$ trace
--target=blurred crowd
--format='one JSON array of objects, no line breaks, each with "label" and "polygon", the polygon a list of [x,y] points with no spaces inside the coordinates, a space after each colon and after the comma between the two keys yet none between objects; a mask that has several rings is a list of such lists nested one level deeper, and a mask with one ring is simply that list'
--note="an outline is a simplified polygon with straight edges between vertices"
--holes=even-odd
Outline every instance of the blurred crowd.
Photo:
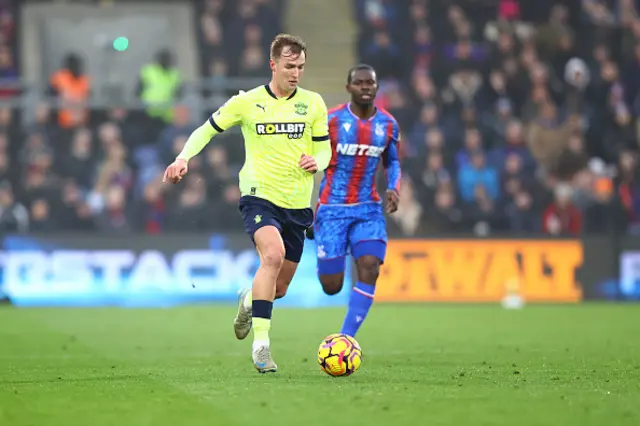
[{"label": "blurred crowd", "polygon": [[17,95],[18,91],[16,87],[19,79],[19,72],[17,62],[16,23],[15,19],[16,11],[16,5],[14,0],[0,0],[0,79],[5,87],[0,88],[0,97]]},{"label": "blurred crowd", "polygon": [[239,1],[211,0],[195,1],[195,8],[199,21],[199,30],[197,36],[201,52],[202,76],[223,78],[227,76],[248,77],[263,77],[269,74],[269,47],[274,35],[282,32],[283,25],[282,0],[243,0]]},{"label": "blurred crowd", "polygon": [[422,232],[473,232],[477,234],[539,232],[557,235],[575,235],[581,232],[640,231],[640,189],[637,170],[640,100],[640,2],[633,0],[536,1],[512,0],[476,1],[418,0],[354,0],[355,13],[359,21],[358,51],[360,59],[376,67],[382,80],[379,103],[395,115],[404,131],[403,155],[405,159],[402,204],[392,223],[406,235]]},{"label": "blurred crowd", "polygon": [[[360,29],[355,44],[360,60],[377,68],[381,85],[377,102],[396,116],[402,129],[403,178],[400,211],[390,219],[390,233],[406,235],[443,233],[510,234],[542,232],[553,235],[575,235],[581,232],[640,232],[640,184],[638,170],[640,90],[640,1],[632,0],[535,0],[353,0],[355,21]],[[190,163],[189,177],[178,186],[161,184],[164,167],[175,158],[191,131],[204,120],[179,101],[183,80],[174,65],[172,51],[161,51],[141,72],[136,94],[145,102],[177,102],[176,107],[151,107],[139,112],[116,107],[106,111],[87,111],[83,103],[91,92],[91,78],[83,72],[82,58],[70,54],[50,80],[49,93],[63,102],[57,110],[43,103],[36,108],[33,121],[24,126],[19,112],[0,105],[0,231],[67,231],[88,230],[112,233],[243,229],[237,210],[238,197],[237,174],[244,155],[239,133],[226,132]],[[204,80],[220,83],[227,77],[269,78],[268,49],[271,38],[283,29],[283,0],[196,0],[196,27]],[[11,0],[0,0],[0,79],[17,78],[14,11]],[[16,94],[0,84],[4,98]]]},{"label": "blurred crowd", "polygon": [[[137,96],[152,106],[141,112],[120,107],[104,111],[87,109],[85,104],[93,89],[90,75],[86,74],[83,58],[70,51],[58,70],[51,75],[47,94],[55,96],[61,104],[55,109],[44,103],[36,108],[33,121],[25,126],[18,110],[0,106],[0,232],[47,232],[94,231],[109,233],[192,231],[202,229],[220,230],[243,229],[237,210],[239,195],[237,175],[244,155],[241,137],[237,132],[222,135],[199,156],[190,161],[190,174],[178,187],[161,182],[164,167],[174,159],[189,135],[206,117],[195,116],[187,105],[180,102],[183,83],[175,64],[174,52],[162,49],[140,72]],[[203,67],[201,77],[251,76],[269,78],[268,49],[270,41],[281,29],[281,0],[245,0],[235,1],[207,0],[194,2],[200,25],[196,27]],[[0,37],[6,25],[0,0]],[[0,70],[2,65],[2,42],[6,39],[0,39]],[[178,103],[173,108],[165,105],[174,102]]]}]

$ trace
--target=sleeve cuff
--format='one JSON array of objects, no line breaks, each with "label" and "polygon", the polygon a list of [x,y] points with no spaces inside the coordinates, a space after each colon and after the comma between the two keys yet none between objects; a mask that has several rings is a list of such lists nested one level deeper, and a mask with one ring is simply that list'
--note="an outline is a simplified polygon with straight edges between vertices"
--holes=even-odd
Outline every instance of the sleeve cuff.
[{"label": "sleeve cuff", "polygon": [[329,135],[324,135],[326,136],[312,136],[312,141],[315,142],[321,142],[329,140]]},{"label": "sleeve cuff", "polygon": [[208,121],[215,130],[219,133],[223,133],[224,132],[224,128],[223,130],[220,126],[219,127],[213,118],[213,116],[210,116]]}]

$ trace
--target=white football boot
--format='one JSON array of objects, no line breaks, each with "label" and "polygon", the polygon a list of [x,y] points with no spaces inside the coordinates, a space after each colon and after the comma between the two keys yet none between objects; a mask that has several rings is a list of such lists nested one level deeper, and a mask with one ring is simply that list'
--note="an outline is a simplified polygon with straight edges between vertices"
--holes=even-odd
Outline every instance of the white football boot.
[{"label": "white football boot", "polygon": [[277,366],[272,358],[270,349],[271,348],[267,345],[262,344],[254,346],[253,350],[252,355],[253,362],[255,367],[259,373],[275,373],[278,367]]},{"label": "white football boot", "polygon": [[238,293],[238,307],[237,314],[234,320],[234,331],[237,339],[241,340],[245,339],[250,332],[252,324],[252,310],[251,305],[246,306],[245,300],[252,290],[250,289],[241,289]]}]

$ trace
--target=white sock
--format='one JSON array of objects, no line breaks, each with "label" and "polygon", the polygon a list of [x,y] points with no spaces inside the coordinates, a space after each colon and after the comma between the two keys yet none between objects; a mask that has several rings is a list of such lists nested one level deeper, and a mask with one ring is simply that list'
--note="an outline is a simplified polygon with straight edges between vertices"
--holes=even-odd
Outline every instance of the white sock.
[{"label": "white sock", "polygon": [[270,345],[270,341],[268,340],[254,340],[252,346],[252,350],[255,351],[259,348],[263,346],[269,347]]}]

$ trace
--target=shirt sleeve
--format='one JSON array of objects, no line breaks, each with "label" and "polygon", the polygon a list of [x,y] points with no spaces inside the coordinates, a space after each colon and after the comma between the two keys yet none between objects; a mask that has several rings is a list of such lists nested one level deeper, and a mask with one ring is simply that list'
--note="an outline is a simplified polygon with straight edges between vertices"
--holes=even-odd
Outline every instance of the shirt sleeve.
[{"label": "shirt sleeve", "polygon": [[232,97],[213,114],[209,118],[209,122],[214,129],[219,133],[221,133],[230,128],[241,123],[242,119],[242,95],[246,92],[240,91],[238,95]]},{"label": "shirt sleeve", "polygon": [[329,139],[328,118],[328,114],[326,105],[323,99],[318,95],[315,100],[314,111],[316,112],[312,127],[313,155],[320,171],[327,168],[331,159],[331,144]]},{"label": "shirt sleeve", "polygon": [[323,142],[329,140],[328,117],[327,107],[324,101],[318,94],[314,101],[315,118],[312,125],[312,140],[315,142]]},{"label": "shirt sleeve", "polygon": [[208,121],[191,133],[181,152],[176,158],[188,161],[201,152],[204,147],[210,142],[213,137],[238,124],[242,121],[240,96],[245,92],[240,92],[239,94],[231,98],[214,113],[210,116]]},{"label": "shirt sleeve", "polygon": [[390,140],[386,149],[383,154],[383,163],[387,180],[387,190],[394,191],[399,194],[399,190],[401,177],[401,171],[398,146],[400,141],[400,135],[398,123],[392,123],[393,128],[391,134]]}]

